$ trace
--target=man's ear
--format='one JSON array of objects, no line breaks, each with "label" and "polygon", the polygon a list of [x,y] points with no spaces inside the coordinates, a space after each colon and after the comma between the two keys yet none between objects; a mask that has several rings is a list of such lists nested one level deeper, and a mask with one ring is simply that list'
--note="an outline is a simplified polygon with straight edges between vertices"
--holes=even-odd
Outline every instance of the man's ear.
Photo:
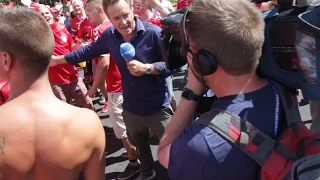
[{"label": "man's ear", "polygon": [[3,68],[4,70],[8,72],[12,67],[13,62],[12,55],[10,53],[6,52],[0,52],[0,64]]},{"label": "man's ear", "polygon": [[102,9],[104,8],[98,8],[98,12],[101,13],[106,14],[104,10]]}]

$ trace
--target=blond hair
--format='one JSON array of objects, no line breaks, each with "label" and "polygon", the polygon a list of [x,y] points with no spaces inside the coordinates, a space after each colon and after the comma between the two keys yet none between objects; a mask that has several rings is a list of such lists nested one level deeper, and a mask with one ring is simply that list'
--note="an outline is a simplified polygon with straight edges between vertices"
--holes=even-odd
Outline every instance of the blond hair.
[{"label": "blond hair", "polygon": [[246,74],[255,71],[261,55],[262,47],[264,40],[264,22],[260,11],[250,2],[246,0],[195,0],[189,8],[189,11],[187,19],[187,31],[194,43],[197,49],[206,49],[212,52],[216,56],[219,66],[229,74],[234,76]]}]

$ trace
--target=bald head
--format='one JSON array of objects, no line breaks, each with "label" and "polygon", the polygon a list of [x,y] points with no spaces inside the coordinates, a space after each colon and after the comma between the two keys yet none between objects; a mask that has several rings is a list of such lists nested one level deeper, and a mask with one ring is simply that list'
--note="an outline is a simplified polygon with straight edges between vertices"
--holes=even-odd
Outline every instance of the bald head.
[{"label": "bald head", "polygon": [[82,1],[80,0],[74,0],[73,2],[72,0],[72,5],[73,11],[74,11],[76,15],[83,15],[84,13],[84,5]]},{"label": "bald head", "polygon": [[[27,76],[36,78],[46,74],[53,50],[54,50],[54,40],[52,30],[47,22],[39,13],[34,10],[19,6],[15,6],[17,7],[5,8],[0,9],[0,17],[1,21],[0,26],[0,66],[2,66],[4,62],[10,62],[11,64],[10,68],[14,68],[16,64],[23,71],[22,73]],[[6,68],[0,67],[0,71]]]},{"label": "bald head", "polygon": [[73,1],[72,2],[72,6],[74,6],[78,5],[83,6],[84,5],[82,1],[80,0],[75,0]]}]

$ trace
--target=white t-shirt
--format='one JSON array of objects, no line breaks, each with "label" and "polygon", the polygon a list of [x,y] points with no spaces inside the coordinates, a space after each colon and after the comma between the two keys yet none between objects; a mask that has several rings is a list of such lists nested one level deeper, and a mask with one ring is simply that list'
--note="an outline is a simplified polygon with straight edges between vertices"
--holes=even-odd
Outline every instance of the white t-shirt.
[{"label": "white t-shirt", "polygon": [[214,96],[214,92],[210,89],[202,96],[205,97],[213,97]]}]

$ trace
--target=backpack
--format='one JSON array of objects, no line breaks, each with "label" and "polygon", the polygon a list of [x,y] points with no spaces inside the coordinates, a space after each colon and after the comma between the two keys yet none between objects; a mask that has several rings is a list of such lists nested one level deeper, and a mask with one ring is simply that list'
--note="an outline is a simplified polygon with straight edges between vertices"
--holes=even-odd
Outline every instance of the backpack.
[{"label": "backpack", "polygon": [[[260,63],[257,71],[260,76],[275,80],[293,89],[301,89],[304,98],[308,100],[316,100],[320,99],[320,78],[318,78],[314,81],[312,83],[308,82],[308,75],[302,66],[302,60],[314,61],[314,65],[310,68],[313,70],[317,77],[320,77],[320,17],[320,10],[319,6],[309,6],[299,7],[290,5],[289,0],[277,0],[283,4],[269,11],[262,13],[265,21],[265,39],[262,51],[262,55],[260,59]],[[303,36],[309,36],[314,40],[316,45],[308,58],[300,53],[301,49],[297,48],[297,45]]]},{"label": "backpack", "polygon": [[277,135],[277,140],[275,140],[261,132],[249,122],[232,113],[225,110],[214,109],[200,117],[195,123],[204,125],[212,129],[254,160],[258,164],[261,166],[260,179],[265,180],[295,180],[300,179],[311,180],[320,179],[320,141],[302,122],[297,104],[296,94],[288,87],[273,81],[275,88],[278,92],[279,98],[282,102],[288,127]]}]

